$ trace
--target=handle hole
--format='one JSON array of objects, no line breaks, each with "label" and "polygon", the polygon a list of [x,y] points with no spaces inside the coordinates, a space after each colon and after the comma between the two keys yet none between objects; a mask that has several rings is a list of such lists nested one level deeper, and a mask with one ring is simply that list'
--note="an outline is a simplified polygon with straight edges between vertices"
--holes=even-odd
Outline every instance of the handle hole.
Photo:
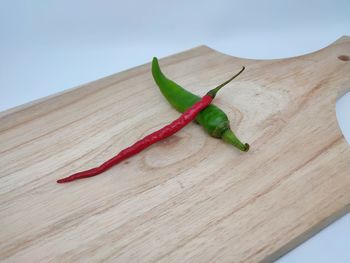
[{"label": "handle hole", "polygon": [[350,59],[350,57],[346,55],[339,55],[338,58],[339,60],[344,61],[349,61]]}]

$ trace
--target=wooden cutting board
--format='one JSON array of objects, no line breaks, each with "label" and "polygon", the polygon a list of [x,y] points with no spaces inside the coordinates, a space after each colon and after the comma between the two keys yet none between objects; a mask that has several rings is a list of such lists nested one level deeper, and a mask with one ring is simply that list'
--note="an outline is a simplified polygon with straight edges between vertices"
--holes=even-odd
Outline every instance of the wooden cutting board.
[{"label": "wooden cutting board", "polygon": [[96,166],[136,140],[176,118],[180,115],[170,107],[151,78],[150,63],[2,113],[0,117],[0,187],[0,224],[0,259],[11,262],[156,262],[270,262],[291,249],[349,210],[350,200],[350,148],[338,127],[335,110],[336,99],[350,89],[350,37],[343,37],[325,49],[299,57],[264,61],[243,59],[226,55],[205,46],[198,47],[160,60],[161,67],[168,76],[195,93],[202,94],[226,79],[245,65],[246,71],[221,91],[214,102],[226,111],[237,134],[243,141],[252,144],[249,153],[242,153],[222,141],[209,137],[197,124],[191,124],[174,136],[157,144],[97,177],[62,185],[56,184],[56,180],[77,171]]}]

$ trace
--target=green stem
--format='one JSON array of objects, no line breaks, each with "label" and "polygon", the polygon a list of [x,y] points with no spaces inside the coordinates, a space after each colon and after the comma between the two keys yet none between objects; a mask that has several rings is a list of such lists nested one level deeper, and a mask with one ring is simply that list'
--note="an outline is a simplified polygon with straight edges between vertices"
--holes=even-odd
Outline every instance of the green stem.
[{"label": "green stem", "polygon": [[246,152],[248,151],[250,146],[247,143],[243,144],[235,135],[232,131],[233,130],[228,129],[223,133],[222,138],[223,140],[233,145],[242,151]]},{"label": "green stem", "polygon": [[216,87],[208,92],[207,95],[211,96],[213,98],[215,97],[217,92],[223,87],[229,83],[238,76],[244,71],[245,67],[243,66],[241,70],[229,79]]}]

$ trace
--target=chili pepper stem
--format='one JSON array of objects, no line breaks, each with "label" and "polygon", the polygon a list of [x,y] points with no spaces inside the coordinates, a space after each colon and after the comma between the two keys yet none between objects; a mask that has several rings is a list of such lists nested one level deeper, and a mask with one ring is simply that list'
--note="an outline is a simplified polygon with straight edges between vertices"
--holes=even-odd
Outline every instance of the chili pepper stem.
[{"label": "chili pepper stem", "polygon": [[229,83],[234,79],[237,77],[244,71],[245,67],[243,66],[241,70],[229,79],[216,87],[208,92],[207,95],[212,96],[210,97],[215,98],[216,95],[219,90],[223,87]]},{"label": "chili pepper stem", "polygon": [[248,151],[250,147],[248,143],[243,144],[235,135],[230,129],[229,129],[225,131],[222,136],[222,139],[228,143],[233,145],[242,151],[246,152]]}]

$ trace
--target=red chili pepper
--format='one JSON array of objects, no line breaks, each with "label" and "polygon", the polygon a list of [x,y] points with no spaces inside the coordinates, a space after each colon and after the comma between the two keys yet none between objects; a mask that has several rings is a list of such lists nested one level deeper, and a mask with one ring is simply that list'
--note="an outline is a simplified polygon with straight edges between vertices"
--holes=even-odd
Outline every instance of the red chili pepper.
[{"label": "red chili pepper", "polygon": [[216,95],[219,90],[228,83],[241,73],[245,69],[244,68],[237,74],[225,82],[221,84],[217,87],[209,91],[200,101],[196,103],[190,108],[186,111],[177,119],[159,130],[154,132],[140,140],[131,146],[125,149],[120,152],[114,157],[105,162],[99,166],[91,169],[76,173],[72,175],[62,179],[57,180],[57,183],[65,183],[80,179],[86,178],[90,177],[95,176],[107,170],[113,166],[126,159],[138,153],[153,144],[172,135],[184,127],[189,123],[195,119],[196,115],[210,104]]}]

